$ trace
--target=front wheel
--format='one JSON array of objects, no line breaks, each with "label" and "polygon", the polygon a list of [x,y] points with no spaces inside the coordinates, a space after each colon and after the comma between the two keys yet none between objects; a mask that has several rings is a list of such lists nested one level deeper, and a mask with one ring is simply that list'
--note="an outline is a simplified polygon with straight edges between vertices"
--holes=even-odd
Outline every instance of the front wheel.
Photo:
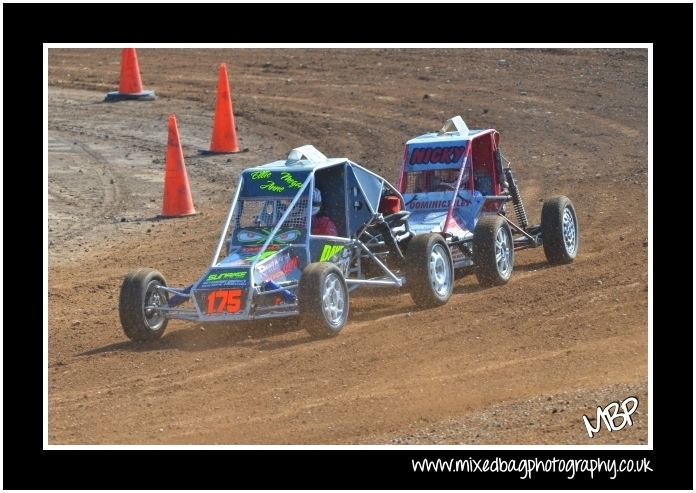
[{"label": "front wheel", "polygon": [[121,324],[125,333],[131,340],[142,341],[158,339],[164,333],[168,321],[159,308],[168,304],[168,297],[166,292],[159,289],[160,285],[166,287],[166,282],[162,274],[155,270],[147,268],[141,268],[130,272],[124,280],[121,289],[119,303],[119,312]]},{"label": "front wheel", "polygon": [[324,338],[336,336],[345,326],[349,312],[349,298],[347,286],[343,274],[334,264],[327,262],[316,262],[308,265],[303,271],[298,288],[299,322],[313,337]]},{"label": "front wheel", "polygon": [[556,196],[544,202],[541,215],[541,229],[543,246],[546,258],[550,264],[566,264],[572,262],[577,254],[579,243],[579,231],[576,213],[572,202],[566,196]]},{"label": "front wheel", "polygon": [[411,297],[417,305],[426,308],[439,306],[445,304],[451,296],[453,289],[454,269],[450,250],[445,240],[438,233],[431,233],[416,236],[409,241],[406,254],[407,281]]},{"label": "front wheel", "polygon": [[514,263],[514,251],[512,235],[507,223],[500,215],[489,215],[483,217],[478,221],[474,231],[473,246],[473,258],[474,268],[479,284],[486,287],[502,285],[507,283],[512,275]]}]

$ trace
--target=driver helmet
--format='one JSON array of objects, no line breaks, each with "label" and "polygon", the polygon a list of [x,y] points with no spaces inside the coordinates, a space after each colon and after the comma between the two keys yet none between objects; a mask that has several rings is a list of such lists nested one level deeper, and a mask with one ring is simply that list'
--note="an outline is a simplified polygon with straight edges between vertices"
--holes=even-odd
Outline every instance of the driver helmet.
[{"label": "driver helmet", "polygon": [[322,198],[321,193],[316,187],[313,192],[312,207],[312,215],[316,215],[319,211],[321,209],[322,203]]}]

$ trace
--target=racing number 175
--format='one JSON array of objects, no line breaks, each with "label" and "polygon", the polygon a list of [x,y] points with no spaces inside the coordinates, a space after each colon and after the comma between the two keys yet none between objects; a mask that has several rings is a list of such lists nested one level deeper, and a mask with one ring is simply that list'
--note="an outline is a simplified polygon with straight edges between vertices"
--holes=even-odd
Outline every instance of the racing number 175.
[{"label": "racing number 175", "polygon": [[209,293],[207,299],[207,313],[221,313],[225,311],[229,313],[236,313],[241,307],[241,297],[242,289],[234,289],[232,290],[217,290]]}]

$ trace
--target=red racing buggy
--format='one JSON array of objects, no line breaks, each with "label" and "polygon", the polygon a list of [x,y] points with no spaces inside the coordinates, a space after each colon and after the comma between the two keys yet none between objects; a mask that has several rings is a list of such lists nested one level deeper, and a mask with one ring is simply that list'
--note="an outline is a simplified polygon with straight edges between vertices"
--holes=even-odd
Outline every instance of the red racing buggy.
[{"label": "red racing buggy", "polygon": [[[409,212],[409,227],[415,234],[439,232],[446,240],[450,248],[455,269],[473,268],[480,284],[487,286],[507,284],[513,271],[514,251],[523,249],[542,246],[550,264],[562,264],[572,262],[577,255],[579,242],[578,225],[575,209],[570,199],[561,195],[546,200],[543,205],[540,224],[530,225],[510,164],[504,157],[499,147],[500,134],[494,129],[469,129],[461,117],[457,116],[448,120],[440,131],[422,135],[408,141],[405,146],[399,188],[405,202],[405,207]],[[514,221],[510,216],[510,207],[514,213]]]}]

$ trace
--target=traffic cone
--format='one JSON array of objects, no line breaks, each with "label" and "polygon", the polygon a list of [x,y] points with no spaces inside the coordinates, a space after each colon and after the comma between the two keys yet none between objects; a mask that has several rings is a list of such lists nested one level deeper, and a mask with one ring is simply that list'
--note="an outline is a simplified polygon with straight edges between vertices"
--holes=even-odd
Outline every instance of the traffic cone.
[{"label": "traffic cone", "polygon": [[178,217],[196,214],[193,204],[188,180],[184,162],[183,152],[181,147],[175,115],[171,114],[169,117],[165,172],[165,179],[163,203],[161,217]]},{"label": "traffic cone", "polygon": [[210,146],[210,150],[201,150],[201,154],[225,154],[238,152],[239,148],[236,133],[231,96],[228,80],[226,64],[222,63],[219,68],[219,77],[213,128]]},{"label": "traffic cone", "polygon": [[136,52],[135,48],[122,48],[121,69],[119,91],[111,92],[107,93],[104,101],[111,102],[126,100],[134,100],[149,101],[155,99],[155,92],[150,90],[143,91]]}]

